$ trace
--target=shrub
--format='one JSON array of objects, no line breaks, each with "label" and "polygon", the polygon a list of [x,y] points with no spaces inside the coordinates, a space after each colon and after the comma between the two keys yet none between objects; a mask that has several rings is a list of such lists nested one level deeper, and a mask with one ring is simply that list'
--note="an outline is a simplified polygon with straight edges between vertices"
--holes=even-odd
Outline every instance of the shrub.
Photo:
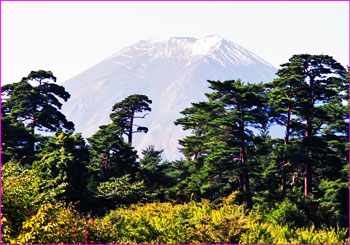
[{"label": "shrub", "polygon": [[267,222],[271,222],[275,224],[283,226],[296,227],[303,227],[311,225],[310,221],[309,221],[307,216],[303,210],[298,208],[297,205],[288,200],[283,201],[283,202],[278,204],[278,206],[267,215],[266,220]]}]

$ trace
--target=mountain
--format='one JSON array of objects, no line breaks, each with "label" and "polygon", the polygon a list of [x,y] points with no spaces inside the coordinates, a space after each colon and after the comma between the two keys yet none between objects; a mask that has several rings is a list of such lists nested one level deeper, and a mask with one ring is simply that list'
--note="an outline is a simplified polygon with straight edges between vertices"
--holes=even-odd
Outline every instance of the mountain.
[{"label": "mountain", "polygon": [[82,132],[83,136],[88,137],[95,133],[99,126],[110,122],[109,116],[113,105],[131,94],[145,94],[153,101],[151,105],[152,111],[145,119],[139,119],[138,124],[149,127],[149,132],[145,134],[134,134],[134,145],[139,151],[152,144],[158,149],[164,149],[165,157],[169,160],[180,159],[178,140],[189,134],[182,130],[181,126],[176,126],[172,123],[181,116],[180,112],[194,102],[205,100],[204,93],[209,91],[207,80],[223,80],[240,79],[249,83],[270,82],[275,76],[276,68],[256,55],[239,45],[216,35],[211,35],[200,39],[185,37],[175,37],[164,39],[153,39],[145,41],[140,41],[133,45],[127,47],[96,65],[67,81],[62,84],[71,93],[71,98],[63,107],[63,112],[67,118],[75,123],[77,132]]}]

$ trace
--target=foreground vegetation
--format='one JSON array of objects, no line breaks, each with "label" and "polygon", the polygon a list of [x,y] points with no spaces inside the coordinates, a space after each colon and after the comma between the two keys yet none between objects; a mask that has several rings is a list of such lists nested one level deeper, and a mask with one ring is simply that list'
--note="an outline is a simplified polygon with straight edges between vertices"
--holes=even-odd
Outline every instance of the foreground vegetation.
[{"label": "foreground vegetation", "polygon": [[[113,106],[110,116],[112,123],[101,126],[97,132],[86,140],[79,134],[74,134],[74,126],[60,111],[63,102],[69,99],[70,95],[63,87],[55,84],[56,79],[50,71],[34,71],[17,83],[2,86],[1,122],[2,204],[1,215],[1,243],[348,243],[349,205],[349,131],[348,124],[349,72],[331,57],[324,55],[294,55],[278,72],[275,80],[265,84],[249,84],[239,80],[219,81],[208,81],[212,92],[207,94],[207,101],[198,102],[181,112],[183,116],[174,122],[192,133],[180,141],[185,159],[170,162],[162,159],[162,151],[150,146],[143,150],[141,159],[132,144],[134,133],[148,133],[148,128],[139,124],[150,111],[152,101],[145,95],[131,95]],[[269,133],[273,125],[279,125],[285,133],[282,138],[272,138]],[[52,132],[50,136],[40,135],[38,131]]]},{"label": "foreground vegetation", "polygon": [[236,193],[232,193],[219,204],[214,204],[205,199],[200,202],[191,201],[185,204],[159,203],[133,204],[127,207],[121,207],[101,217],[94,217],[84,216],[75,211],[73,206],[55,201],[54,197],[62,191],[62,186],[55,188],[47,188],[47,181],[40,179],[39,170],[42,166],[36,164],[35,169],[19,173],[19,165],[9,163],[3,168],[2,189],[2,202],[4,213],[2,213],[2,243],[48,243],[54,244],[63,243],[67,244],[84,243],[119,243],[176,243],[180,244],[191,243],[225,243],[276,244],[297,243],[304,244],[308,243],[317,244],[348,244],[348,229],[332,228],[317,229],[313,224],[301,228],[307,217],[290,202],[286,201],[274,210],[261,210],[257,207],[249,211],[243,206],[235,205]]}]

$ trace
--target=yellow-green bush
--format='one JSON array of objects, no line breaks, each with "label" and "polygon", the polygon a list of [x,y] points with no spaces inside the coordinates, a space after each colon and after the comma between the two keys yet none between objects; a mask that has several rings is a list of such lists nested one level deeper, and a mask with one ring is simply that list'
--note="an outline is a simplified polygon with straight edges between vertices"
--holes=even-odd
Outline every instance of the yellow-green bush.
[{"label": "yellow-green bush", "polygon": [[219,205],[210,204],[207,200],[199,203],[195,202],[178,205],[173,205],[170,203],[153,203],[138,205],[133,205],[128,208],[122,208],[111,212],[103,218],[96,220],[96,225],[100,234],[109,234],[103,237],[110,243],[178,243],[182,244],[191,243],[201,244],[206,243],[263,244],[304,244],[308,243],[319,244],[331,244],[348,243],[348,230],[344,229],[338,230],[334,229],[322,230],[317,230],[313,227],[309,228],[298,228],[294,229],[274,223],[266,223],[261,220],[259,213],[255,212],[247,213],[242,206],[233,205],[227,202]]},{"label": "yellow-green bush", "polygon": [[181,205],[173,205],[170,203],[152,203],[141,205],[133,205],[128,208],[115,210],[102,219],[95,221],[102,227],[109,227],[111,243],[237,243],[244,228],[243,226],[248,220],[242,207],[236,206],[223,205],[217,207],[207,201],[199,203],[193,202]]},{"label": "yellow-green bush", "polygon": [[94,226],[89,223],[88,220],[80,216],[71,206],[65,207],[66,204],[58,202],[54,199],[55,195],[61,193],[63,185],[55,188],[46,187],[46,183],[40,176],[40,171],[44,162],[35,162],[32,169],[23,170],[18,163],[14,163],[10,162],[2,165],[1,192],[1,204],[2,208],[1,217],[1,243],[17,243],[21,244],[40,243],[86,243],[90,241],[96,242],[94,239],[95,231],[93,231]]},{"label": "yellow-green bush", "polygon": [[7,234],[1,237],[3,242],[10,242],[2,239],[6,237],[15,237],[19,234],[22,223],[35,214],[43,203],[47,202],[54,201],[54,196],[61,193],[63,185],[56,188],[47,188],[44,182],[38,174],[44,162],[35,162],[32,169],[23,170],[18,163],[7,162],[9,163],[2,165],[1,188],[1,197],[2,219],[2,233]]},{"label": "yellow-green bush", "polygon": [[47,203],[41,206],[37,213],[25,221],[22,225],[21,234],[14,239],[14,243],[18,243],[22,244],[26,243],[35,244],[39,243],[52,244],[56,244],[60,243],[71,244],[95,242],[95,241],[91,239],[91,234],[95,234],[93,227],[89,222],[74,211],[73,211],[71,207],[64,207],[64,204],[58,204],[54,205]]},{"label": "yellow-green bush", "polygon": [[1,243],[34,244],[32,243],[73,244],[95,243],[100,244],[115,243],[146,243],[209,244],[222,243],[239,244],[304,244],[308,243],[319,244],[348,244],[348,229],[339,229],[331,228],[327,230],[316,229],[312,226],[308,228],[289,228],[288,225],[281,224],[280,220],[286,220],[283,211],[287,206],[278,211],[281,215],[269,222],[265,221],[262,217],[262,211],[253,211],[249,212],[242,206],[234,205],[235,192],[220,204],[213,204],[206,200],[199,202],[192,201],[184,204],[158,203],[139,204],[117,209],[104,217],[93,219],[83,216],[74,210],[72,206],[56,201],[53,197],[61,190],[44,188],[45,181],[39,177],[40,164],[34,165],[33,169],[22,171],[17,164],[8,163],[2,167],[2,184]]}]

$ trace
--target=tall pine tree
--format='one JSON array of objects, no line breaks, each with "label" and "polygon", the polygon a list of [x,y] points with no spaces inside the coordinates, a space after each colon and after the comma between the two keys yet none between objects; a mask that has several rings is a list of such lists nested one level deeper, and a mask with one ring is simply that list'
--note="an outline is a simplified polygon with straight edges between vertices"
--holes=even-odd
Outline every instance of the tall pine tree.
[{"label": "tall pine tree", "polygon": [[[134,124],[135,119],[139,119],[144,118],[148,113],[141,116],[138,115],[138,113],[143,113],[151,110],[149,105],[153,102],[145,95],[139,95],[135,94],[129,96],[120,102],[116,103],[113,107],[110,116],[114,124],[120,127],[122,131],[122,134],[126,135],[128,139],[128,144],[132,145],[133,134],[142,132],[147,133],[149,128],[142,126]],[[137,127],[135,132],[134,128],[135,125]]]}]

